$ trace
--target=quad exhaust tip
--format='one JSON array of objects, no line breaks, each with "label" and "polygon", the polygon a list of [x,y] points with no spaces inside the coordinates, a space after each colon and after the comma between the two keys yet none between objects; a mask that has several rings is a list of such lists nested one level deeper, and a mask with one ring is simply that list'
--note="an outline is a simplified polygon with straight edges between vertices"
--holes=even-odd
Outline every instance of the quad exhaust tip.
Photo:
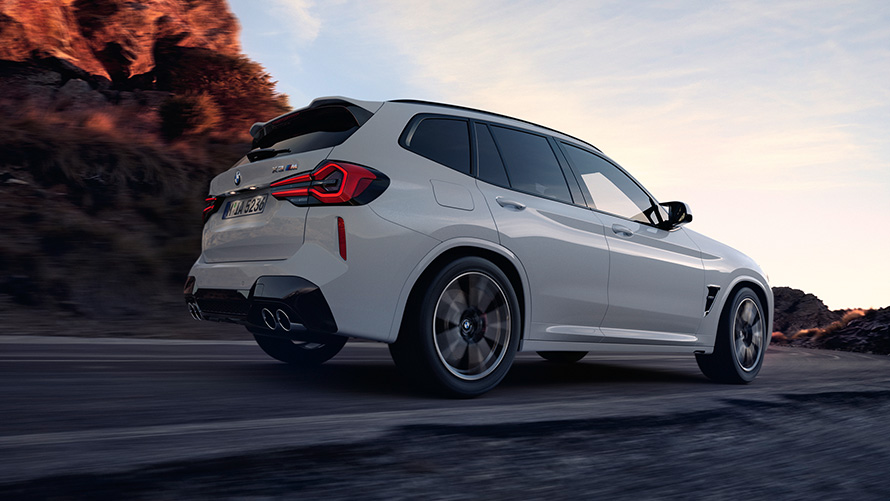
[{"label": "quad exhaust tip", "polygon": [[263,321],[267,327],[271,330],[275,330],[277,326],[277,321],[276,323],[275,315],[267,308],[262,308],[261,314]]},{"label": "quad exhaust tip", "polygon": [[279,309],[276,311],[275,318],[279,326],[285,331],[290,331],[291,327],[291,322],[287,314],[283,310]]},{"label": "quad exhaust tip", "polygon": [[198,320],[203,320],[203,317],[199,307],[196,303],[189,302],[187,304],[189,312],[193,319]]}]

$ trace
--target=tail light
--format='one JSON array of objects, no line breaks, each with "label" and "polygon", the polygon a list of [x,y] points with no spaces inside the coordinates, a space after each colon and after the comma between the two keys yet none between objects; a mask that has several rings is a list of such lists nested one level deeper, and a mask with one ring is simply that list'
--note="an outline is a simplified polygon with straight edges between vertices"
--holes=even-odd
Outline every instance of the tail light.
[{"label": "tail light", "polygon": [[271,195],[278,199],[285,199],[298,206],[325,205],[360,205],[368,203],[378,197],[389,186],[389,179],[381,173],[373,169],[349,163],[326,161],[311,172],[282,179],[271,184]]},{"label": "tail light", "polygon": [[203,218],[202,222],[206,223],[210,216],[218,210],[222,203],[222,197],[207,197],[205,200],[205,206],[203,210]]}]

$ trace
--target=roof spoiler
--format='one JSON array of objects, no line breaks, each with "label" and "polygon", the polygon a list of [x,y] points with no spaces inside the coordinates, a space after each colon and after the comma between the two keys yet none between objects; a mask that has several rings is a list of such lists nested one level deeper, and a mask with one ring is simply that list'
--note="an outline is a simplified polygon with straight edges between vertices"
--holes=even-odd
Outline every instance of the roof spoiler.
[{"label": "roof spoiler", "polygon": [[383,102],[373,101],[364,101],[341,96],[329,96],[315,99],[306,107],[286,113],[266,122],[256,122],[251,126],[249,131],[251,136],[255,139],[263,138],[266,126],[286,119],[307,110],[317,108],[324,106],[339,105],[346,106],[361,125],[371,117],[383,104]]}]

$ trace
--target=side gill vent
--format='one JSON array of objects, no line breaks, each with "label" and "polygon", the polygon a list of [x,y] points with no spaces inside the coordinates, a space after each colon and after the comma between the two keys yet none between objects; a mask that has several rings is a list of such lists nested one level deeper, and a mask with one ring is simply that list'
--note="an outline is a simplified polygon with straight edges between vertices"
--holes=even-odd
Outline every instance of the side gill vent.
[{"label": "side gill vent", "polygon": [[719,286],[710,285],[707,287],[708,291],[706,301],[704,314],[706,317],[709,313],[715,300],[716,296],[720,289]]}]

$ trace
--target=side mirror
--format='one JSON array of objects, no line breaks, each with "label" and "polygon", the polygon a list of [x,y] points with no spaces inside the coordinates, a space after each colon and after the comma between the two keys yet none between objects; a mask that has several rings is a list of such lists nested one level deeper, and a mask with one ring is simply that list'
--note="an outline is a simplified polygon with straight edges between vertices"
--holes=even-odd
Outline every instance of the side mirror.
[{"label": "side mirror", "polygon": [[661,203],[660,205],[667,214],[667,218],[658,226],[662,229],[670,230],[678,227],[693,220],[693,217],[687,204],[677,201]]}]

